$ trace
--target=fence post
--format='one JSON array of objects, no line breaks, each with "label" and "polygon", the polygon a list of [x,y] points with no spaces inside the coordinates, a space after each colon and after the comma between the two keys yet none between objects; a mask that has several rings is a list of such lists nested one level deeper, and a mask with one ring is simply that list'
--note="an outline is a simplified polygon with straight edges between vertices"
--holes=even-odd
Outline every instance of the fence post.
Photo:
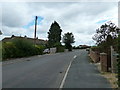
[{"label": "fence post", "polygon": [[101,69],[103,72],[107,72],[108,71],[107,58],[107,54],[105,53],[100,53],[100,57]]},{"label": "fence post", "polygon": [[114,50],[112,46],[111,47],[111,69],[112,73],[116,73],[117,71],[117,58],[116,54],[117,54]]}]

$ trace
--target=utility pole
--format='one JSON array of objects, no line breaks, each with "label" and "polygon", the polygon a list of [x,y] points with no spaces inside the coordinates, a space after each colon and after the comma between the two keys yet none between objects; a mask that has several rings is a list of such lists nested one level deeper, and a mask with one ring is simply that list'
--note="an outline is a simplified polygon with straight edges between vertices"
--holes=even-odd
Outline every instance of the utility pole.
[{"label": "utility pole", "polygon": [[36,35],[37,23],[37,19],[38,17],[36,15],[35,20],[35,27],[34,38],[34,44],[36,44]]},{"label": "utility pole", "polygon": [[2,35],[1,29],[0,31],[0,35]]},{"label": "utility pole", "polygon": [[35,20],[35,32],[34,37],[36,40],[36,35],[37,23],[37,19],[38,17],[36,15]]}]

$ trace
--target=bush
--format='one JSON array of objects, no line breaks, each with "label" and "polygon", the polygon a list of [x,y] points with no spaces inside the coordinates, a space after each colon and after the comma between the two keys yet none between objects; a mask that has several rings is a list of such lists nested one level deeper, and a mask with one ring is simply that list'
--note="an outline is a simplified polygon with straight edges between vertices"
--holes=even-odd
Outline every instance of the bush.
[{"label": "bush", "polygon": [[42,55],[45,48],[45,46],[41,45],[35,45],[35,47],[36,55],[42,54],[40,55]]},{"label": "bush", "polygon": [[62,46],[60,42],[58,42],[54,44],[54,47],[56,47],[56,52],[64,52],[65,47],[63,45]]},{"label": "bush", "polygon": [[13,43],[16,47],[16,53],[17,53],[16,57],[21,57],[34,55],[35,54],[34,49],[35,51],[33,44],[30,42],[26,40],[21,39],[17,39],[13,41]]},{"label": "bush", "polygon": [[92,46],[91,49],[93,51],[99,51],[100,49],[100,47],[98,46]]},{"label": "bush", "polygon": [[118,87],[120,87],[120,34],[119,32],[118,43],[118,54],[119,54],[117,68],[118,66]]},{"label": "bush", "polygon": [[73,46],[73,49],[80,49],[80,47],[78,46]]},{"label": "bush", "polygon": [[56,47],[57,49],[56,53],[57,52],[64,52],[65,47],[61,45]]},{"label": "bush", "polygon": [[11,42],[7,42],[3,43],[3,50],[2,48],[3,52],[2,55],[3,53],[3,59],[10,58],[14,58],[23,57],[36,55],[43,54],[43,50],[45,49],[45,46],[41,45],[32,45],[34,44],[26,40],[21,39],[17,39]]},{"label": "bush", "polygon": [[11,58],[15,57],[16,51],[15,53],[16,49],[15,45],[11,42],[5,42],[7,43],[3,43],[2,53],[3,59],[7,58]]}]

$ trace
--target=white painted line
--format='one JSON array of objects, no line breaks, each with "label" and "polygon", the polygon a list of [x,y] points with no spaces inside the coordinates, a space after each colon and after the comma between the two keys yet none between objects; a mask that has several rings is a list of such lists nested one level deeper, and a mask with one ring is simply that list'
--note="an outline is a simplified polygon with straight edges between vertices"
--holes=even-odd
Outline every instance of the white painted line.
[{"label": "white painted line", "polygon": [[71,61],[67,69],[63,79],[61,85],[60,84],[60,89],[63,88],[64,82],[65,84],[65,80],[66,78],[71,65],[72,61]]},{"label": "white painted line", "polygon": [[[69,65],[67,69],[63,79],[61,83],[60,88],[59,90],[61,90],[61,87],[62,89],[65,82],[65,80],[67,76],[69,70],[73,61],[74,60],[72,60]],[[72,58],[75,59],[77,56],[76,55]]]},{"label": "white painted line", "polygon": [[76,54],[73,58],[75,59],[77,57]]}]

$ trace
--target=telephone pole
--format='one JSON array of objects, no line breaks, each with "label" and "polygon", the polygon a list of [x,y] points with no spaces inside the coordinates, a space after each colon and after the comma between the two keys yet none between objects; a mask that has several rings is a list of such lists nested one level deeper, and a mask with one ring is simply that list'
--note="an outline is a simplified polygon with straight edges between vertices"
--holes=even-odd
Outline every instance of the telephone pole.
[{"label": "telephone pole", "polygon": [[36,15],[35,20],[35,27],[34,38],[34,43],[36,46],[36,38],[37,40],[36,36],[37,24],[37,19],[38,17]]},{"label": "telephone pole", "polygon": [[36,15],[35,20],[35,30],[34,39],[36,39],[36,35],[37,23],[37,19],[38,17]]},{"label": "telephone pole", "polygon": [[2,35],[1,29],[0,31],[0,35]]}]

